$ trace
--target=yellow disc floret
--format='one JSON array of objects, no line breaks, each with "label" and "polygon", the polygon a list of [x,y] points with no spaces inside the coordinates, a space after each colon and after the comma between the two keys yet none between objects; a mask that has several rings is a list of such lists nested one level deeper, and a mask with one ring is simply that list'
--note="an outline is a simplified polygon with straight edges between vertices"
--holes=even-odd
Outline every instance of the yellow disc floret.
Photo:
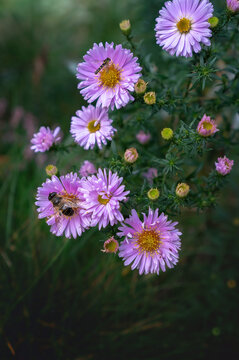
[{"label": "yellow disc floret", "polygon": [[176,25],[178,29],[181,33],[188,33],[190,31],[191,27],[191,22],[190,20],[186,18],[182,18]]},{"label": "yellow disc floret", "polygon": [[98,200],[100,204],[105,205],[109,202],[110,198],[104,198],[100,195],[98,195]]},{"label": "yellow disc floret", "polygon": [[149,252],[154,252],[158,250],[160,246],[161,243],[159,233],[154,230],[144,230],[143,232],[138,235],[138,239],[136,243],[139,247],[139,250]]},{"label": "yellow disc floret", "polygon": [[120,77],[120,73],[121,71],[116,68],[114,64],[109,64],[111,65],[108,65],[101,70],[99,79],[100,81],[100,85],[110,88],[114,88],[121,78]]},{"label": "yellow disc floret", "polygon": [[94,133],[99,130],[101,126],[100,127],[100,123],[98,123],[95,127],[95,122],[96,122],[95,120],[91,120],[88,124],[87,126],[90,133]]}]

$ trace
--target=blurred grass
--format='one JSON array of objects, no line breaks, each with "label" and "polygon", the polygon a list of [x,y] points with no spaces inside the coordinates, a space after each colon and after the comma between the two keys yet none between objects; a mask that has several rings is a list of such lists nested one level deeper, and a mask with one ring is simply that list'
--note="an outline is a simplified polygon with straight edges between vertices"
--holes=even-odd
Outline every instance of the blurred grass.
[{"label": "blurred grass", "polygon": [[[108,256],[100,251],[105,235],[93,229],[87,232],[79,239],[69,241],[52,236],[46,223],[38,220],[34,201],[37,188],[45,179],[44,165],[56,160],[51,153],[45,158],[38,155],[30,156],[24,148],[30,140],[26,130],[30,125],[25,119],[29,113],[35,115],[34,126],[59,124],[66,135],[69,130],[70,116],[84,103],[76,88],[77,83],[72,69],[93,42],[106,41],[122,42],[123,38],[118,29],[118,23],[124,18],[131,18],[138,36],[144,36],[146,40],[143,46],[146,52],[152,49],[154,20],[163,1],[84,1],[55,1],[5,0],[0,3],[0,98],[8,102],[0,121],[1,140],[0,173],[0,228],[1,232],[0,247],[0,359],[73,359],[77,360],[98,359],[148,359],[200,359],[228,357],[238,359],[238,288],[228,286],[228,280],[238,281],[238,218],[238,168],[234,170],[228,186],[223,190],[219,208],[200,214],[185,211],[178,220],[183,233],[182,250],[178,266],[157,277],[150,275],[142,277],[124,266],[116,256]],[[57,162],[67,172],[72,164],[79,163],[89,154],[78,149],[72,155],[60,154]],[[20,106],[24,111],[18,126],[13,125],[14,110]]]}]

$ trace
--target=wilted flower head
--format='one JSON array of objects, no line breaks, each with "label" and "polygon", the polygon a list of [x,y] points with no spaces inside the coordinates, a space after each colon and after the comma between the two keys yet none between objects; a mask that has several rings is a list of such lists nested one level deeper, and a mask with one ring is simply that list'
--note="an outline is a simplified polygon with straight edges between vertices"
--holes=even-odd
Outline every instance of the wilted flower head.
[{"label": "wilted flower head", "polygon": [[212,35],[208,19],[212,17],[213,13],[213,5],[207,0],[174,0],[165,2],[165,6],[159,12],[159,16],[156,20],[156,24],[155,28],[156,34],[156,43],[172,55],[188,57],[191,57],[193,52],[198,53],[201,49],[200,42],[207,46],[210,46],[210,41],[209,39]]},{"label": "wilted flower head", "polygon": [[123,34],[127,36],[130,35],[131,31],[131,25],[129,20],[123,20],[119,25],[121,30]]},{"label": "wilted flower head", "polygon": [[119,257],[123,258],[125,267],[126,266],[132,263],[131,269],[134,270],[135,268],[139,269],[139,274],[157,273],[158,275],[160,270],[166,271],[166,266],[172,268],[178,261],[178,251],[180,250],[181,244],[180,238],[181,232],[176,229],[177,222],[168,221],[166,216],[163,213],[158,217],[158,209],[154,211],[149,208],[148,215],[143,214],[143,221],[140,220],[136,211],[132,209],[132,215],[126,219],[119,229],[120,232],[117,235],[124,238],[119,247]]},{"label": "wilted flower head", "polygon": [[225,155],[224,157],[220,157],[216,160],[219,162],[215,162],[216,170],[219,173],[224,176],[230,173],[234,164],[234,162],[233,160],[229,160]]},{"label": "wilted flower head", "polygon": [[237,0],[227,0],[227,7],[231,12],[235,12],[239,11],[239,1]]},{"label": "wilted flower head", "polygon": [[177,196],[182,198],[187,196],[189,192],[190,188],[188,184],[184,183],[179,183],[176,188],[176,194]]},{"label": "wilted flower head", "polygon": [[158,172],[156,168],[149,168],[147,172],[145,173],[143,173],[143,175],[149,182],[150,183],[152,184],[153,177],[154,178],[158,176]]},{"label": "wilted flower head", "polygon": [[211,120],[210,116],[207,116],[205,113],[203,117],[201,120],[198,124],[197,128],[197,132],[202,136],[206,137],[211,136],[217,132],[218,131],[219,131],[215,122],[215,120]]},{"label": "wilted flower head", "polygon": [[151,188],[148,192],[147,194],[149,199],[151,200],[155,200],[158,199],[158,198],[160,194],[159,190],[156,188]]},{"label": "wilted flower head", "polygon": [[110,223],[111,227],[118,222],[123,220],[123,217],[120,211],[120,201],[126,200],[126,195],[129,194],[129,191],[124,191],[125,187],[124,185],[121,185],[123,178],[118,177],[117,173],[112,173],[109,169],[109,174],[105,168],[103,172],[100,168],[97,175],[92,175],[86,179],[82,179],[81,188],[82,193],[83,191],[84,201],[83,206],[92,217],[91,226],[96,226],[98,223],[99,231],[102,227],[104,228]]},{"label": "wilted flower head", "polygon": [[124,160],[129,163],[134,163],[138,158],[138,153],[136,149],[137,148],[132,147],[132,148],[127,149],[124,154]]},{"label": "wilted flower head", "polygon": [[118,251],[119,245],[118,241],[112,237],[110,238],[104,242],[104,249],[100,251],[107,253],[116,253]]},{"label": "wilted flower head", "polygon": [[146,94],[145,92],[144,98],[144,102],[148,105],[152,105],[156,103],[156,96],[155,92],[147,92]]},{"label": "wilted flower head", "polygon": [[50,176],[56,175],[58,171],[57,167],[51,164],[50,164],[46,166],[45,170],[47,175]]},{"label": "wilted flower head", "polygon": [[138,79],[137,83],[134,85],[134,89],[137,94],[144,94],[146,90],[147,86],[147,83],[142,79]]},{"label": "wilted flower head", "polygon": [[87,177],[89,175],[95,174],[97,171],[94,165],[94,164],[89,161],[86,160],[82,165],[79,171],[80,175],[80,176],[85,177]]},{"label": "wilted flower head", "polygon": [[170,140],[173,136],[173,130],[170,128],[164,128],[161,132],[161,134],[162,138],[166,140]]},{"label": "wilted flower head", "polygon": [[138,58],[134,57],[130,50],[122,48],[122,45],[116,45],[114,48],[114,43],[110,44],[106,42],[105,47],[102,42],[99,45],[95,44],[92,49],[90,49],[84,57],[84,62],[78,64],[77,71],[77,78],[81,81],[78,86],[84,99],[91,103],[97,99],[97,106],[101,105],[108,108],[114,109],[115,106],[118,109],[125,106],[130,100],[134,100],[133,96],[129,93],[134,90],[134,85],[142,74],[138,73],[142,70],[138,63]]},{"label": "wilted flower head", "polygon": [[111,126],[113,121],[108,117],[108,113],[106,108],[96,107],[90,104],[87,108],[83,106],[82,109],[77,111],[75,116],[72,117],[71,122],[71,126],[70,131],[72,135],[76,142],[86,150],[95,148],[94,147],[96,143],[101,150],[102,144],[106,145],[108,139],[111,141],[114,134],[117,130]]},{"label": "wilted flower head", "polygon": [[151,134],[149,133],[145,133],[145,132],[141,130],[136,136],[137,139],[139,143],[143,144],[143,145],[148,143],[149,142],[151,138]]},{"label": "wilted flower head", "polygon": [[32,139],[31,142],[33,144],[30,148],[36,152],[44,152],[50,149],[51,146],[61,140],[61,137],[59,136],[58,135],[60,131],[60,127],[58,127],[53,131],[48,127],[40,127],[39,132],[34,134]]},{"label": "wilted flower head", "polygon": [[53,176],[44,183],[38,188],[36,200],[37,199],[35,204],[38,206],[39,218],[47,218],[47,224],[51,227],[50,231],[57,236],[61,236],[64,234],[67,238],[80,236],[85,229],[89,227],[90,223],[90,217],[82,206],[83,196],[81,189],[81,181],[76,174],[71,173],[59,178],[57,176]]}]

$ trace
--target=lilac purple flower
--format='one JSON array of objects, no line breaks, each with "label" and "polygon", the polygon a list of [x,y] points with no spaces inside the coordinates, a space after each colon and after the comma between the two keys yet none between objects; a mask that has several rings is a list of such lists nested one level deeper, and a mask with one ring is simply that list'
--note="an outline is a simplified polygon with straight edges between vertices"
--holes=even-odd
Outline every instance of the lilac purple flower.
[{"label": "lilac purple flower", "polygon": [[215,162],[216,170],[219,173],[224,176],[230,173],[234,164],[234,161],[229,159],[225,156],[224,157],[220,157],[216,160],[219,162]]},{"label": "lilac purple flower", "polygon": [[30,148],[36,152],[44,152],[50,149],[50,148],[53,144],[58,142],[61,138],[62,137],[58,136],[60,129],[60,127],[58,127],[53,131],[48,127],[40,127],[39,132],[34,134],[32,139],[31,142],[33,144]]},{"label": "lilac purple flower", "polygon": [[97,171],[93,163],[89,162],[91,161],[86,160],[82,165],[79,171],[81,177],[86,177],[93,174],[97,173]]},{"label": "lilac purple flower", "polygon": [[77,71],[77,77],[80,81],[78,87],[84,99],[91,103],[97,99],[97,106],[101,105],[108,108],[114,109],[115,106],[118,109],[125,106],[129,101],[134,99],[130,93],[130,91],[134,91],[134,85],[140,77],[141,68],[138,63],[138,59],[134,57],[130,50],[122,48],[122,45],[116,45],[114,48],[114,43],[109,44],[107,41],[104,47],[103,43],[98,44],[94,44],[93,48],[88,51],[84,58],[84,62],[78,64]]},{"label": "lilac purple flower", "polygon": [[[64,234],[67,238],[80,236],[85,229],[89,227],[90,223],[90,217],[82,207],[83,195],[81,191],[81,181],[76,173],[71,173],[59,178],[57,176],[53,176],[44,183],[38,188],[36,200],[37,199],[35,204],[38,206],[39,218],[47,218],[47,224],[51,226],[50,231],[57,236],[61,236]],[[54,207],[52,202],[49,199],[49,194],[55,193],[62,198],[64,202],[69,201],[75,205],[73,208],[74,214],[70,216],[65,216],[58,208]]]},{"label": "lilac purple flower", "polygon": [[165,6],[159,12],[159,16],[156,20],[156,24],[155,28],[156,34],[156,43],[172,55],[188,57],[192,57],[193,51],[196,53],[200,52],[201,48],[200,42],[207,46],[211,44],[209,39],[212,35],[208,19],[213,16],[213,6],[209,0],[174,0],[165,2]]},{"label": "lilac purple flower", "polygon": [[141,130],[136,136],[137,139],[139,143],[143,144],[143,145],[148,143],[149,142],[151,138],[151,134],[149,133],[145,133],[145,132]]},{"label": "lilac purple flower", "polygon": [[124,238],[119,247],[119,257],[123,258],[124,264],[126,266],[131,264],[131,270],[139,269],[139,274],[157,273],[158,275],[160,270],[166,271],[166,266],[171,269],[178,261],[178,252],[181,246],[180,236],[181,232],[174,227],[179,223],[169,221],[163,213],[158,217],[158,208],[154,211],[149,208],[148,215],[143,214],[143,221],[140,220],[136,211],[137,210],[132,210],[131,216],[125,220],[121,227],[119,227],[120,232],[117,235]]},{"label": "lilac purple flower", "polygon": [[227,0],[227,7],[230,11],[235,12],[239,11],[239,1],[237,0]]},{"label": "lilac purple flower", "polygon": [[110,223],[111,227],[119,221],[123,221],[123,216],[120,211],[120,201],[126,200],[126,195],[129,194],[129,191],[124,191],[125,187],[124,185],[121,185],[123,178],[118,177],[117,173],[112,173],[109,169],[109,173],[107,173],[106,169],[103,170],[99,169],[97,175],[92,175],[86,179],[82,179],[81,190],[83,194],[84,200],[83,206],[92,217],[91,226],[96,226],[98,223],[99,231],[102,227],[104,228]]},{"label": "lilac purple flower", "polygon": [[215,120],[211,120],[210,116],[207,116],[205,113],[203,117],[201,120],[198,124],[197,128],[197,132],[202,136],[206,137],[214,135],[217,131],[219,131],[215,122]]},{"label": "lilac purple flower", "polygon": [[146,173],[141,174],[147,179],[150,184],[152,184],[153,177],[154,178],[158,176],[158,172],[156,168],[149,168]]},{"label": "lilac purple flower", "polygon": [[95,148],[94,147],[96,143],[101,150],[102,144],[106,145],[107,140],[111,140],[114,134],[117,130],[111,126],[112,120],[108,118],[108,113],[106,108],[96,107],[90,104],[87,108],[83,106],[82,109],[77,111],[75,116],[72,117],[71,122],[71,126],[70,131],[72,135],[76,142],[86,150]]}]

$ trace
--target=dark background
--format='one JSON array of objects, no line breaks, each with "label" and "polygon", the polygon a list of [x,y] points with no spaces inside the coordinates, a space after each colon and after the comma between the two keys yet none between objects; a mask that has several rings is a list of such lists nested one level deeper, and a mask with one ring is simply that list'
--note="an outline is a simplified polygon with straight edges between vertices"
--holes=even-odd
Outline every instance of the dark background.
[{"label": "dark background", "polygon": [[[119,21],[130,18],[136,40],[144,39],[142,46],[142,56],[152,53],[155,65],[162,50],[156,46],[154,34],[155,19],[164,1],[120,0],[37,0],[2,0],[0,6],[0,128],[1,135],[0,150],[0,229],[1,233],[0,254],[0,359],[61,359],[68,360],[113,359],[148,360],[229,358],[238,360],[238,261],[239,239],[238,184],[239,175],[237,165],[233,170],[226,187],[222,189],[217,208],[198,213],[184,210],[178,219],[182,233],[182,249],[178,266],[159,275],[140,276],[125,266],[117,256],[103,254],[100,250],[105,239],[97,230],[92,229],[79,238],[68,241],[51,235],[45,222],[38,220],[34,203],[36,190],[46,178],[45,166],[55,160],[52,154],[34,154],[28,149],[32,135],[39,127],[61,125],[66,142],[69,136],[70,118],[84,103],[77,89],[75,67],[87,50],[96,42],[105,41],[119,43],[125,41],[118,27]],[[58,155],[58,166],[68,172],[72,164],[80,165],[84,159],[91,159],[95,156],[82,151],[71,154]],[[213,1],[217,12],[225,5],[224,1]],[[167,60],[160,66],[167,72]]]}]

